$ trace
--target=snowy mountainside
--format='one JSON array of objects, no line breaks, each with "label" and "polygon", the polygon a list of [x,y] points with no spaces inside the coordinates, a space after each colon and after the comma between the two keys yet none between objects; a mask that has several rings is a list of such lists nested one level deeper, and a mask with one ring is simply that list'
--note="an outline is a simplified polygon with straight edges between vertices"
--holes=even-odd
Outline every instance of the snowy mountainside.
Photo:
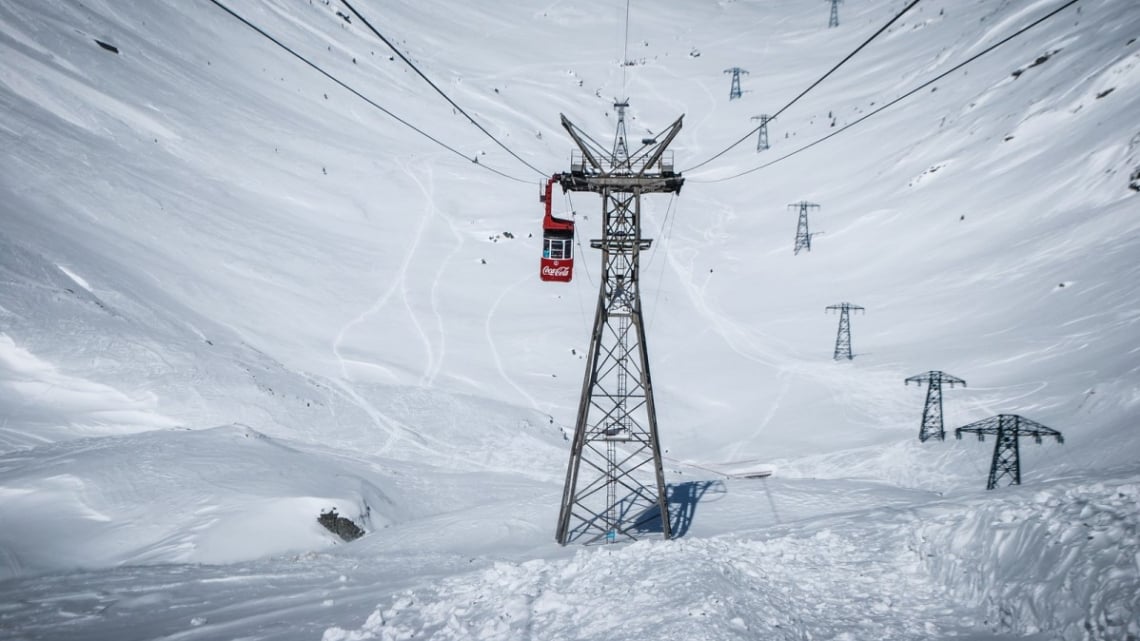
[{"label": "snowy mountainside", "polygon": [[[380,638],[432,634],[442,638],[639,638],[664,629],[675,638],[979,638],[1029,634],[1098,639],[1140,634],[1126,617],[1139,591],[1134,483],[1138,470],[1140,225],[1128,176],[1140,166],[1140,11],[1124,0],[1085,0],[925,91],[813,148],[743,177],[732,177],[836,131],[1060,5],[1060,0],[924,2],[770,125],[771,149],[756,154],[754,138],[698,167],[796,95],[894,14],[901,2],[842,3],[840,29],[826,29],[826,4],[784,0],[631,4],[627,54],[623,2],[352,3],[449,95],[542,174],[567,170],[570,148],[559,112],[606,144],[615,128],[614,99],[630,97],[629,136],[652,136],[684,113],[684,127],[671,149],[688,180],[679,198],[647,197],[642,292],[663,447],[683,541],[598,550],[559,549],[551,542],[597,288],[597,253],[579,247],[575,281],[564,287],[538,282],[538,175],[467,123],[336,1],[238,0],[223,3],[348,85],[461,152],[444,151],[249,29],[213,3],[0,0],[0,591],[0,628],[20,638]],[[924,390],[902,380],[934,368],[967,379],[968,387],[944,390],[947,429],[1000,413],[1019,413],[1064,432],[1067,442],[1022,445],[1023,488],[984,493],[993,439],[917,443]],[[845,300],[867,307],[852,319],[854,361],[831,360],[837,320],[823,308]],[[328,507],[364,521],[370,535],[343,546],[314,521]],[[557,195],[557,209],[575,213],[581,240],[598,236],[597,198]],[[812,251],[792,255],[796,218],[788,203],[814,201]],[[638,595],[586,625],[617,576]],[[727,67],[746,67],[743,98],[729,101]],[[776,471],[771,480],[720,478],[753,465]],[[1096,539],[1077,537],[1082,522],[1096,523]]]}]

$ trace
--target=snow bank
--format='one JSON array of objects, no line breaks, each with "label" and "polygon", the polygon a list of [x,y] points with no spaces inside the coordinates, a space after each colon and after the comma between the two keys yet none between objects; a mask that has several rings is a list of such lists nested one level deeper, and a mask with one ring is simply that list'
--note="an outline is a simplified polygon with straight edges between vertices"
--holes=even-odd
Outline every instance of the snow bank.
[{"label": "snow bank", "polygon": [[1047,631],[1051,638],[1111,640],[1140,638],[1140,476],[1120,481],[1057,486],[1035,491],[1030,488],[1012,488],[986,495],[987,501],[923,522],[914,533],[914,544],[927,568],[958,599],[984,606],[987,626],[1002,633],[1030,634]]},{"label": "snow bank", "polygon": [[397,594],[379,605],[359,628],[331,627],[324,632],[323,641],[358,641],[364,639],[715,639],[926,639],[1041,634],[1043,638],[1110,640],[1136,638],[1140,608],[1140,484],[1136,475],[1124,481],[1073,485],[1072,479],[1054,482],[1045,489],[1017,488],[972,494],[962,501],[940,501],[921,507],[878,506],[847,513],[836,512],[731,536],[634,544],[577,551],[572,558],[505,562]]},{"label": "snow bank", "polygon": [[295,449],[244,426],[227,426],[201,431],[155,431],[136,435],[73,440],[0,457],[0,578],[51,571],[114,566],[122,564],[184,562],[227,563],[334,545],[339,540],[316,522],[321,510],[331,508],[371,529],[385,525],[397,511],[377,484],[383,482],[343,461]]},{"label": "snow bank", "polygon": [[406,591],[376,608],[359,629],[328,628],[322,641],[396,640],[413,638],[502,640],[525,639],[691,640],[696,639],[913,639],[955,634],[962,626],[955,610],[901,544],[905,529],[892,528],[889,535],[850,520],[830,525],[796,528],[762,540],[743,540],[734,537],[634,543],[629,546],[582,550],[569,560],[500,563],[480,572],[451,577],[434,587]]}]

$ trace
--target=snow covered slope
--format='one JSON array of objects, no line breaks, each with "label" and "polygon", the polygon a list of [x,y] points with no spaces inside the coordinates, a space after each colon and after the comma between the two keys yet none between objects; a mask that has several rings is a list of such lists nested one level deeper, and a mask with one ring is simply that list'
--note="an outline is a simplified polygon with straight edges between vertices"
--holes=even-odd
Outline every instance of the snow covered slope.
[{"label": "snow covered slope", "polygon": [[[597,256],[585,248],[570,286],[537,281],[539,175],[471,126],[336,1],[236,0],[224,4],[355,90],[459,151],[440,148],[253,31],[213,3],[0,0],[0,630],[17,638],[361,638],[433,633],[441,638],[756,638],[909,638],[1010,633],[1105,639],[1137,634],[1135,593],[1140,592],[1136,494],[1140,406],[1140,223],[1129,177],[1140,164],[1140,11],[1128,0],[1084,0],[928,89],[805,152],[736,178],[843,127],[1063,4],[1060,0],[924,0],[873,44],[769,125],[772,149],[758,154],[751,139],[708,164],[697,165],[750,131],[753,116],[778,110],[896,13],[903,3],[875,0],[841,5],[841,28],[826,29],[826,4],[786,0],[631,3],[626,50],[625,2],[353,2],[433,80],[519,156],[546,174],[567,170],[570,147],[559,112],[605,143],[615,127],[614,98],[630,97],[630,136],[652,135],[684,113],[684,130],[671,147],[688,180],[680,197],[646,197],[646,227],[655,240],[641,271],[657,405],[682,541],[591,552],[557,548],[550,540],[576,406],[597,283]],[[1065,433],[1065,445],[1023,443],[1023,488],[983,493],[992,441],[916,442],[923,394],[902,379],[937,368],[969,382],[944,394],[948,428],[1000,413],[1019,413]],[[853,319],[854,361],[832,361],[836,319],[823,308],[847,300],[867,308]],[[316,525],[316,512],[331,507],[363,520],[371,534],[345,547]],[[639,592],[608,619],[584,625],[610,575]],[[812,201],[813,251],[792,255],[796,216],[786,205]],[[597,199],[562,198],[587,238],[597,235]],[[1022,548],[1012,560],[986,525],[1008,517]],[[746,67],[743,99],[729,101],[726,67]],[[1086,521],[1108,529],[1102,548],[1073,535]],[[771,481],[721,478],[757,466],[776,471]],[[846,581],[835,583],[827,571],[855,555]],[[1053,545],[1066,560],[1067,576],[1050,571]]]}]

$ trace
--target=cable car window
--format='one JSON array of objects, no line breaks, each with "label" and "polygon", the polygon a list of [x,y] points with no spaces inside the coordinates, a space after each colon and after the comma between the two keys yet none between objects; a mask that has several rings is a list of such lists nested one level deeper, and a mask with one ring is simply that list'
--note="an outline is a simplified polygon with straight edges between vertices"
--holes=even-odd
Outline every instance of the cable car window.
[{"label": "cable car window", "polygon": [[559,260],[571,259],[573,255],[572,241],[570,239],[552,238],[544,238],[544,249],[543,256],[550,259]]}]

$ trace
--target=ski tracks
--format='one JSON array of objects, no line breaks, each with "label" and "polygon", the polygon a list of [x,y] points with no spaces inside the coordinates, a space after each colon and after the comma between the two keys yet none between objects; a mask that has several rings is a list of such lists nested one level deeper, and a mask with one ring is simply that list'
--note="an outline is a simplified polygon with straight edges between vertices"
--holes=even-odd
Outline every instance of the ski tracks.
[{"label": "ski tracks", "polygon": [[779,370],[783,369],[770,349],[763,349],[758,343],[758,338],[728,316],[714,309],[704,296],[704,288],[695,283],[692,276],[692,269],[682,265],[674,252],[668,252],[666,256],[678,277],[679,282],[696,310],[722,338],[728,347],[745,359]]},{"label": "ski tracks", "polygon": [[[428,365],[421,378],[420,385],[432,385],[442,368],[446,351],[446,333],[443,316],[439,307],[440,298],[439,293],[444,274],[453,259],[461,250],[464,242],[463,237],[457,230],[453,220],[437,206],[433,176],[429,165],[424,172],[427,178],[427,184],[413,172],[405,170],[420,190],[426,202],[425,214],[427,219],[441,219],[446,223],[451,234],[456,241],[445,258],[441,260],[432,280],[430,295],[430,304],[438,337],[437,349],[429,349]],[[427,337],[421,325],[420,332],[427,342]]]},{"label": "ski tracks", "polygon": [[[432,380],[439,369],[442,356],[437,357],[431,341],[417,317],[408,297],[408,278],[409,268],[437,211],[430,187],[425,187],[410,164],[401,163],[401,168],[421,190],[427,199],[427,207],[398,270],[385,290],[373,301],[371,305],[343,326],[338,332],[333,342],[332,349],[339,365],[341,379],[333,383],[347,398],[366,412],[376,425],[388,433],[388,441],[379,449],[380,454],[389,453],[402,438],[402,433],[411,430],[407,427],[385,415],[353,388],[345,357],[341,354],[341,347],[351,330],[381,312],[395,295],[399,295],[421,341],[427,356],[425,368],[421,376],[421,382]],[[433,307],[440,330],[440,345],[443,341],[442,320],[434,305],[435,295],[435,284],[433,284]],[[428,173],[430,181],[430,169],[424,169]]]},{"label": "ski tracks", "polygon": [[508,375],[495,342],[492,331],[493,320],[498,308],[511,292],[524,283],[533,278],[533,274],[528,274],[504,289],[496,299],[487,313],[484,325],[485,336],[496,368],[501,378],[529,403],[530,407],[537,411],[541,411],[535,398],[528,393]]}]

